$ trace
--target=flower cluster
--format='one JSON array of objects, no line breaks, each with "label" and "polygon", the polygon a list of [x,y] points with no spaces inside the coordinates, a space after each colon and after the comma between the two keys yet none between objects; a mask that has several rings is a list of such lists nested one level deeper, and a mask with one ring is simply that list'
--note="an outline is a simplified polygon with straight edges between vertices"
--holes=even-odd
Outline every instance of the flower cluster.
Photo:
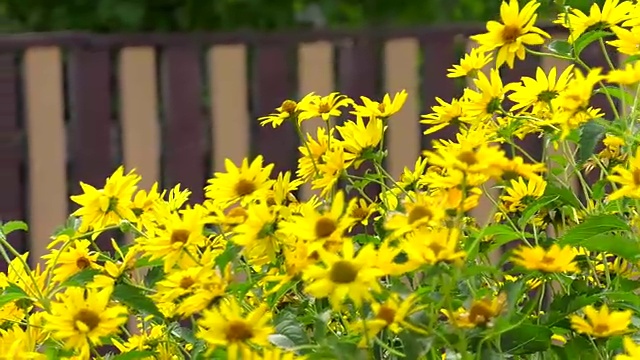
[{"label": "flower cluster", "polygon": [[[638,328],[640,309],[640,151],[636,120],[640,115],[640,5],[630,1],[607,0],[602,8],[594,4],[588,14],[568,7],[556,21],[568,29],[568,41],[555,40],[535,25],[538,2],[530,1],[521,8],[516,0],[501,4],[500,21],[489,21],[486,33],[471,37],[479,44],[449,70],[449,77],[468,77],[470,85],[459,98],[442,100],[420,119],[429,135],[451,127],[458,131],[454,139],[439,139],[401,174],[389,174],[385,168],[385,132],[409,96],[405,91],[386,95],[379,101],[365,97],[356,100],[338,92],[324,96],[312,93],[297,101],[287,99],[272,114],[258,119],[263,126],[292,126],[300,136],[299,159],[296,171],[277,173],[260,155],[237,164],[227,159],[224,172],[215,173],[206,185],[204,202],[191,202],[189,189],[139,188],[140,175],[119,167],[100,189],[82,182],[82,194],[70,197],[80,207],[52,237],[48,254],[37,260],[19,253],[5,240],[11,231],[26,230],[26,224],[14,220],[0,226],[0,253],[9,266],[0,276],[0,355],[13,359],[69,358],[176,359],[399,359],[560,358],[639,359]],[[515,83],[504,83],[498,70],[528,56],[550,56],[567,60],[566,68],[537,69],[534,77],[524,77]],[[631,56],[623,66],[606,68],[591,68],[579,55],[591,43]],[[518,146],[520,139],[542,138],[549,147],[539,160]],[[487,224],[472,215],[484,201],[494,205]],[[324,120],[315,132],[304,134],[300,123],[316,118]],[[592,105],[595,93],[604,96],[612,106],[605,110]],[[304,198],[299,195],[304,184],[312,194]],[[112,237],[109,249],[97,246]]]}]

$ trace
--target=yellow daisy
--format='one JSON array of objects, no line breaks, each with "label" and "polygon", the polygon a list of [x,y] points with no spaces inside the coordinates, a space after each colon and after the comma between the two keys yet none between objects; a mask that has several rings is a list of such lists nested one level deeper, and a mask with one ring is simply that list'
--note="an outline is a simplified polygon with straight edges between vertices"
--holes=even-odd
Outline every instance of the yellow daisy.
[{"label": "yellow daisy", "polygon": [[508,212],[520,212],[526,209],[527,206],[533,201],[541,197],[544,193],[547,183],[540,177],[535,177],[530,179],[526,182],[521,176],[518,180],[511,180],[510,186],[505,188],[506,194],[501,196],[500,198],[503,202]]},{"label": "yellow daisy", "polygon": [[530,110],[532,113],[537,114],[544,110],[549,110],[551,101],[557,97],[567,86],[573,74],[573,65],[570,65],[557,77],[557,69],[553,66],[547,75],[542,68],[537,68],[535,79],[530,77],[522,77],[521,83],[517,84],[512,88],[513,92],[507,97],[515,103],[510,111],[525,110]]},{"label": "yellow daisy", "polygon": [[609,180],[618,184],[618,189],[609,195],[609,200],[615,200],[623,197],[636,198],[640,198],[640,147],[636,151],[635,156],[629,157],[628,166],[617,165],[613,170],[611,175],[607,176]]},{"label": "yellow daisy", "polygon": [[242,254],[252,266],[261,266],[276,261],[276,256],[279,251],[279,244],[275,234],[276,226],[276,215],[271,208],[264,202],[251,204],[248,208],[246,221],[234,228],[234,234],[230,237],[231,241],[243,247]]},{"label": "yellow daisy", "polygon": [[237,167],[230,159],[225,159],[225,166],[226,172],[219,172],[215,173],[213,178],[208,181],[209,185],[205,187],[205,194],[207,198],[219,203],[225,204],[238,202],[245,204],[256,199],[264,199],[273,183],[269,178],[274,166],[272,163],[263,167],[263,157],[259,154],[250,164],[247,158],[243,159],[241,166]]},{"label": "yellow daisy", "polygon": [[316,95],[312,93],[304,97],[298,104],[299,115],[298,116],[298,121],[301,122],[312,118],[319,117],[328,122],[332,117],[339,117],[342,113],[341,108],[351,105],[353,101],[345,95],[335,92],[324,97]]},{"label": "yellow daisy", "polygon": [[470,76],[474,77],[478,71],[482,70],[482,69],[494,59],[491,53],[483,51],[478,48],[474,48],[461,59],[459,65],[455,64],[452,68],[448,69],[447,77],[452,78]]},{"label": "yellow daisy", "polygon": [[92,243],[88,240],[78,240],[62,251],[56,250],[52,250],[50,254],[45,255],[41,258],[46,259],[47,267],[54,267],[52,280],[56,282],[62,282],[72,276],[86,269],[97,269],[101,267],[97,264],[98,253],[88,250]]},{"label": "yellow daisy", "polygon": [[631,318],[633,314],[631,310],[619,311],[610,311],[605,303],[598,311],[591,305],[585,307],[583,311],[586,316],[586,319],[581,316],[575,314],[570,316],[571,326],[576,332],[600,338],[609,337],[619,335],[626,333],[631,322]]},{"label": "yellow daisy", "polygon": [[626,29],[621,27],[616,26],[611,29],[618,39],[615,40],[607,41],[607,44],[614,46],[619,53],[632,56],[635,55],[640,54],[640,26],[635,26],[630,29]]},{"label": "yellow daisy", "polygon": [[364,160],[363,157],[367,150],[372,150],[376,148],[384,137],[386,128],[382,119],[375,117],[370,117],[365,125],[362,117],[358,116],[356,121],[347,120],[342,126],[336,126],[336,129],[343,139],[342,144],[343,145],[347,161],[353,160],[356,170]]},{"label": "yellow daisy", "polygon": [[515,264],[519,265],[529,270],[537,270],[548,273],[561,272],[574,272],[578,270],[577,266],[574,260],[576,253],[571,246],[561,247],[554,243],[549,249],[545,249],[539,246],[532,247],[522,246],[515,250],[512,260]]},{"label": "yellow daisy", "polygon": [[436,105],[431,108],[433,112],[422,116],[421,117],[420,123],[431,126],[422,133],[426,135],[436,132],[449,125],[457,125],[464,117],[464,112],[463,105],[464,99],[453,99],[449,104],[437,96],[435,99],[440,105]]},{"label": "yellow daisy", "polygon": [[285,121],[296,116],[297,107],[297,103],[292,100],[285,100],[280,107],[276,108],[276,112],[263,117],[257,118],[261,126],[271,124],[274,129],[279,126]]},{"label": "yellow daisy", "polygon": [[400,111],[406,100],[408,95],[405,90],[396,93],[392,99],[388,93],[383,98],[382,102],[373,101],[367,97],[361,95],[361,98],[363,105],[354,104],[354,110],[352,114],[362,117],[385,119]]},{"label": "yellow daisy", "polygon": [[596,2],[591,5],[588,15],[578,9],[572,8],[567,16],[564,12],[559,14],[558,19],[553,22],[561,25],[570,30],[569,42],[574,42],[586,31],[597,25],[602,29],[617,25],[625,21],[630,18],[630,13],[633,9],[634,5],[631,1],[610,0],[606,0],[601,10]]}]

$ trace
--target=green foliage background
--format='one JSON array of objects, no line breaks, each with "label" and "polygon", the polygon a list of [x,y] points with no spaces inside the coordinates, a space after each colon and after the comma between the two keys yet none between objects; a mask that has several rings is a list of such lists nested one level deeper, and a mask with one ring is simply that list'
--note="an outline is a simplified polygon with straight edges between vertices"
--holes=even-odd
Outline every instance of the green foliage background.
[{"label": "green foliage background", "polygon": [[[501,0],[285,0],[0,0],[0,31],[7,32],[77,30],[100,32],[171,31],[229,31],[241,29],[268,31],[304,27],[296,15],[315,2],[322,10],[328,27],[354,27],[384,25],[410,25],[470,21],[484,21],[497,17]],[[540,0],[542,4],[541,15],[545,16],[555,7],[563,5],[564,0]],[[567,4],[586,9],[594,0],[566,0]]]}]

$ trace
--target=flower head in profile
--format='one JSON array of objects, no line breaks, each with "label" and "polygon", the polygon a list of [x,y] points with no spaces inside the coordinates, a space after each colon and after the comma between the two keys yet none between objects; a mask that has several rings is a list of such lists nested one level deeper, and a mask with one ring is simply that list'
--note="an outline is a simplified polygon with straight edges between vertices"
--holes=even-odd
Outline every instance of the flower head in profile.
[{"label": "flower head in profile", "polygon": [[623,85],[632,85],[640,82],[640,61],[636,61],[634,62],[625,64],[623,68],[611,70],[606,76],[607,82]]},{"label": "flower head in profile", "polygon": [[614,200],[625,197],[632,198],[640,198],[640,147],[636,151],[635,156],[629,157],[628,166],[618,165],[613,169],[612,174],[608,176],[609,180],[618,184],[618,189],[609,195],[609,200]]},{"label": "flower head in profile", "polygon": [[490,326],[493,324],[493,320],[501,314],[505,306],[507,298],[505,293],[501,292],[495,298],[485,298],[472,301],[468,308],[462,307],[452,312],[446,309],[440,310],[454,326],[461,328],[473,328],[477,326]]},{"label": "flower head in profile", "polygon": [[420,123],[430,126],[422,134],[427,135],[436,132],[450,125],[458,125],[458,122],[464,120],[464,109],[462,103],[465,99],[452,99],[450,103],[448,103],[437,96],[435,99],[439,105],[431,106],[432,112],[421,117]]},{"label": "flower head in profile", "polygon": [[322,120],[327,121],[333,117],[337,117],[341,115],[342,111],[341,109],[352,104],[354,102],[345,95],[335,92],[323,97],[312,93],[304,97],[298,104],[298,108],[299,112],[298,119],[299,122],[318,117],[322,118]]},{"label": "flower head in profile", "polygon": [[295,101],[291,100],[285,100],[280,107],[276,108],[276,112],[270,114],[266,116],[258,118],[261,126],[264,126],[270,124],[273,128],[277,128],[284,122],[295,117],[296,115],[298,105]]},{"label": "flower head in profile", "polygon": [[570,316],[571,325],[574,330],[579,333],[601,338],[609,337],[619,335],[626,333],[631,322],[632,311],[628,310],[622,311],[610,311],[605,303],[598,311],[591,305],[584,307],[583,312],[586,318],[575,314]]},{"label": "flower head in profile", "polygon": [[477,72],[481,70],[493,60],[492,53],[483,51],[478,48],[473,48],[470,52],[464,55],[459,64],[454,64],[448,71],[447,77],[451,78],[455,78],[469,76],[474,77]]},{"label": "flower head in profile", "polygon": [[561,248],[558,244],[553,244],[549,249],[545,249],[540,246],[530,247],[526,246],[522,246],[514,251],[513,262],[529,270],[537,270],[548,273],[563,272],[573,272],[577,271],[577,266],[574,260],[576,253],[572,247],[567,245]]},{"label": "flower head in profile", "polygon": [[345,154],[347,160],[353,160],[356,170],[364,160],[363,157],[367,150],[372,150],[379,145],[385,134],[386,127],[383,120],[378,117],[372,117],[367,120],[366,124],[362,117],[358,116],[356,121],[347,120],[342,126],[336,126],[337,130],[343,139],[342,144],[344,148]]},{"label": "flower head in profile", "polygon": [[396,93],[392,99],[389,94],[385,94],[381,102],[374,101],[367,97],[361,95],[361,98],[363,105],[354,104],[354,110],[352,114],[363,117],[385,119],[400,111],[406,100],[408,95],[406,91],[404,90]]},{"label": "flower head in profile", "polygon": [[593,2],[587,14],[578,9],[572,8],[568,14],[564,13],[559,14],[558,19],[553,22],[561,25],[570,30],[569,42],[575,42],[584,32],[597,26],[602,30],[619,24],[624,22],[630,18],[630,14],[633,10],[634,6],[633,2],[624,0],[606,0],[601,10],[597,3]]},{"label": "flower head in profile", "polygon": [[461,103],[464,116],[460,119],[471,124],[475,124],[480,123],[493,115],[501,109],[506,93],[514,86],[513,84],[503,85],[502,79],[497,69],[491,69],[488,77],[482,72],[477,72],[477,77],[473,81],[477,89],[465,88],[463,96],[465,100]]},{"label": "flower head in profile", "polygon": [[499,67],[505,63],[513,69],[515,57],[523,61],[525,57],[525,45],[539,45],[543,43],[545,38],[549,38],[551,36],[539,28],[534,25],[537,17],[536,11],[540,4],[535,0],[529,1],[521,10],[517,0],[510,0],[509,2],[503,1],[500,8],[501,22],[491,20],[487,24],[487,33],[472,36],[471,38],[480,44],[480,50],[487,51],[498,49],[496,60],[496,66]]},{"label": "flower head in profile", "polygon": [[[626,29],[621,27],[615,26],[611,28],[612,32],[616,35],[617,39],[615,40],[607,41],[607,44],[614,46],[619,53],[632,56],[635,55],[640,54],[640,26],[636,25],[630,29]],[[640,15],[640,11],[638,14]]]}]

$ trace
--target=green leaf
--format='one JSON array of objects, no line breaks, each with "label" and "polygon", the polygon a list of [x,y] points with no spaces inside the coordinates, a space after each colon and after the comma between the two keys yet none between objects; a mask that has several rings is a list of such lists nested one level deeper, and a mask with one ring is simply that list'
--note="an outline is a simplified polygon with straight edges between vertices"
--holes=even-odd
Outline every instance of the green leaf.
[{"label": "green leaf", "polygon": [[150,269],[145,276],[144,280],[145,286],[149,288],[153,288],[155,284],[163,278],[165,274],[162,266],[158,266]]},{"label": "green leaf", "polygon": [[8,221],[2,225],[2,232],[6,235],[18,230],[27,231],[28,231],[28,226],[25,222],[21,221]]},{"label": "green leaf", "polygon": [[587,46],[596,41],[607,36],[612,35],[612,33],[607,31],[597,30],[593,30],[595,31],[590,31],[585,33],[578,38],[574,43],[574,47],[575,57],[579,57],[581,53]]},{"label": "green leaf", "polygon": [[564,40],[552,40],[547,47],[550,52],[557,55],[571,59],[572,57],[572,45],[568,42]]},{"label": "green leaf", "polygon": [[88,268],[81,271],[71,276],[64,281],[59,287],[82,287],[93,281],[94,277],[99,274],[100,274],[100,270]]},{"label": "green leaf", "polygon": [[624,61],[623,64],[627,64],[634,63],[639,60],[640,60],[640,54],[635,54],[637,55],[632,55],[627,57]]},{"label": "green leaf", "polygon": [[613,254],[634,262],[640,258],[640,246],[636,240],[628,236],[611,234],[599,234],[586,239],[578,244],[590,251],[601,252],[605,252]]},{"label": "green leaf", "polygon": [[559,196],[543,196],[538,199],[529,205],[523,212],[520,218],[517,223],[519,227],[524,228],[536,215],[539,211],[548,205],[559,199]]},{"label": "green leaf", "polygon": [[403,346],[402,352],[406,355],[405,359],[422,359],[429,351],[433,343],[433,338],[429,337],[429,338],[419,336],[412,332],[404,331],[399,334],[399,338],[402,342]]},{"label": "green leaf", "polygon": [[364,246],[365,245],[371,243],[378,245],[381,241],[380,237],[366,234],[358,234],[353,237],[353,241]]},{"label": "green leaf", "polygon": [[562,236],[558,240],[558,244],[562,246],[566,245],[579,246],[589,239],[597,235],[612,231],[631,231],[630,227],[627,222],[618,216],[614,215],[602,214],[604,215],[597,215],[586,218],[583,222],[571,228]]},{"label": "green leaf", "polygon": [[530,354],[547,350],[551,345],[551,337],[554,333],[545,326],[530,324],[523,324],[502,334],[500,341],[502,351],[510,354],[517,355]]},{"label": "green leaf", "polygon": [[152,357],[156,354],[152,351],[148,350],[138,350],[136,351],[132,351],[114,356],[112,359],[115,360],[135,360],[143,358]]},{"label": "green leaf", "polygon": [[589,120],[583,127],[582,125],[582,130],[579,143],[578,158],[578,163],[581,164],[588,160],[594,153],[597,145],[604,135],[605,131],[606,131],[605,127],[593,120]]},{"label": "green leaf", "polygon": [[133,286],[126,284],[119,284],[115,286],[112,296],[113,298],[138,311],[156,316],[163,319],[163,316],[153,301],[144,294],[142,290]]},{"label": "green leaf", "polygon": [[275,329],[278,334],[285,337],[295,346],[305,345],[310,343],[309,337],[300,324],[293,313],[288,311],[286,311],[281,313],[277,315]]},{"label": "green leaf", "polygon": [[285,349],[291,349],[295,347],[296,345],[291,339],[284,335],[280,334],[273,334],[268,336],[268,340],[274,345],[280,348]]},{"label": "green leaf", "polygon": [[626,104],[629,105],[633,104],[634,99],[634,95],[633,95],[619,87],[612,86],[608,86],[600,87],[594,91],[594,94],[607,94],[618,99],[622,101]]},{"label": "green leaf", "polygon": [[544,196],[557,196],[560,201],[564,204],[569,205],[574,208],[581,208],[582,206],[581,202],[576,196],[575,191],[565,186],[553,184],[548,184],[545,190]]},{"label": "green leaf", "polygon": [[12,302],[24,299],[28,299],[29,297],[21,288],[14,284],[10,284],[3,292],[0,296],[0,307]]},{"label": "green leaf", "polygon": [[231,262],[239,256],[237,255],[241,252],[241,247],[237,246],[230,241],[229,241],[225,249],[221,254],[216,257],[215,262],[219,269],[223,269]]}]

